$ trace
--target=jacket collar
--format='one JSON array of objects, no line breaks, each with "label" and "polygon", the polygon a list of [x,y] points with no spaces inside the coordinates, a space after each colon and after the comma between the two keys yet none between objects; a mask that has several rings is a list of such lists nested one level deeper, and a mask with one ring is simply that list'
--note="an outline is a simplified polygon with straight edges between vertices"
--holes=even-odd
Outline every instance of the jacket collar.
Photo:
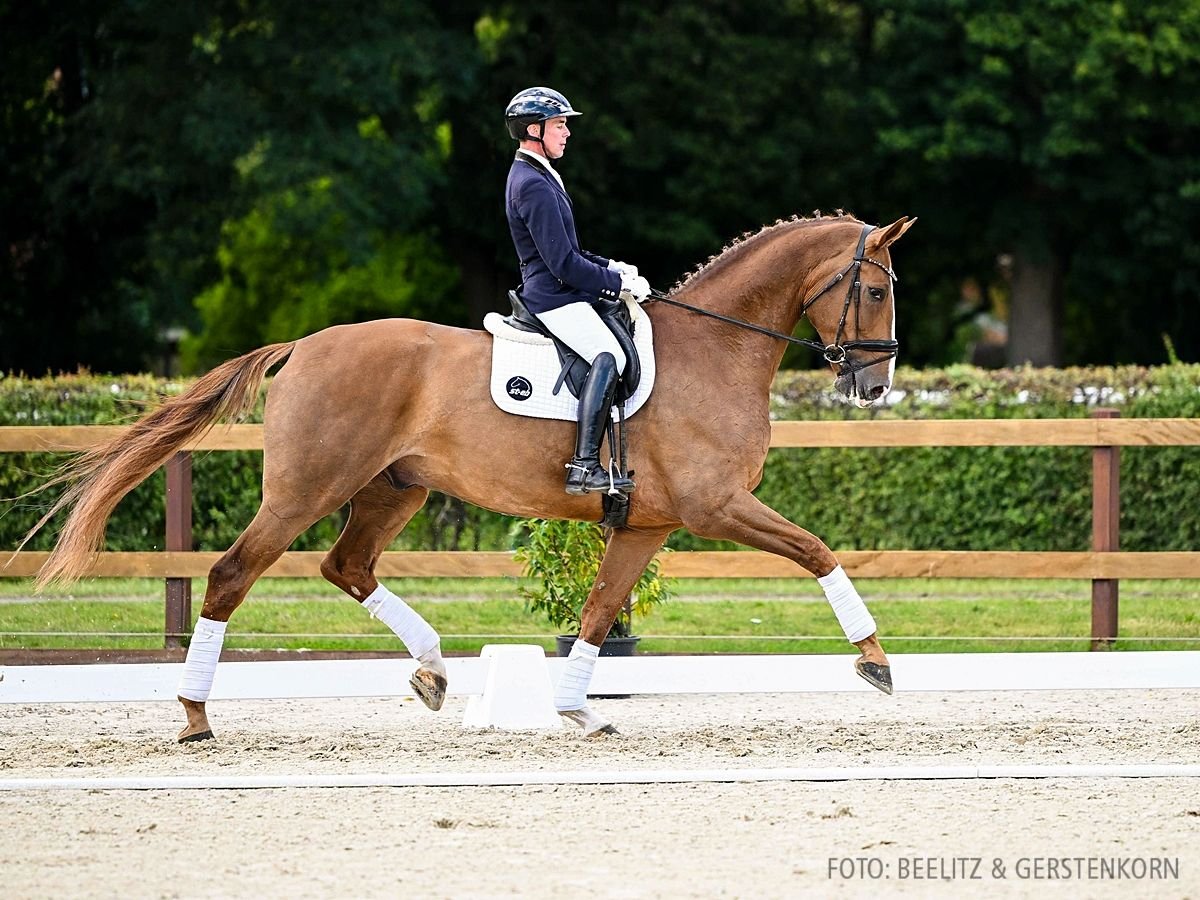
[{"label": "jacket collar", "polygon": [[565,189],[565,186],[560,175],[545,158],[537,154],[518,148],[515,159],[527,162],[548,173],[561,192],[570,199]]}]

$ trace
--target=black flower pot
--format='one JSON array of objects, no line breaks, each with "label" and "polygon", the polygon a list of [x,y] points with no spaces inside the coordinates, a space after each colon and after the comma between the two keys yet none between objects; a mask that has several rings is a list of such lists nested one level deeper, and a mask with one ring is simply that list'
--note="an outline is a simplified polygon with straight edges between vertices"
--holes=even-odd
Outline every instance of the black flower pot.
[{"label": "black flower pot", "polygon": [[[640,640],[639,636],[634,635],[629,637],[610,636],[604,641],[599,650],[599,656],[608,657],[629,657],[635,654],[637,644]],[[561,657],[568,657],[578,635],[557,635],[556,640],[556,656]],[[589,699],[626,699],[631,695],[599,694],[588,693]]]},{"label": "black flower pot", "polygon": [[[641,636],[634,635],[629,637],[609,636],[600,647],[599,656],[627,657],[634,655]],[[557,635],[556,640],[556,656],[561,657],[568,657],[578,635]]]}]

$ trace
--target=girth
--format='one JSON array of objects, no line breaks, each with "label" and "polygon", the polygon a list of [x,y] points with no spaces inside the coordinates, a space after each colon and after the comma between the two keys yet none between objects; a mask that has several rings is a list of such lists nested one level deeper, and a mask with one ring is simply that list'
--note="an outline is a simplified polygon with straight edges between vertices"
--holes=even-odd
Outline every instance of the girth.
[{"label": "girth", "polygon": [[[513,314],[504,318],[505,323],[519,330],[540,334],[552,340],[562,367],[554,391],[556,395],[565,383],[571,395],[577,398],[591,365],[555,336],[526,306],[516,291],[510,290],[508,294]],[[591,304],[616,339],[626,358],[626,367],[618,382],[615,403],[623,403],[636,392],[641,376],[641,366],[632,332],[632,318],[625,302],[597,300]]]}]

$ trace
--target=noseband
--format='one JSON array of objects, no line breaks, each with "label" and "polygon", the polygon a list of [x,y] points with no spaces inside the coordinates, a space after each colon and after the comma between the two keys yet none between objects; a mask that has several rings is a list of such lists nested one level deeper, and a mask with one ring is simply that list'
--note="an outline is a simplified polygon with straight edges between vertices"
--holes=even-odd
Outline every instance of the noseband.
[{"label": "noseband", "polygon": [[[850,281],[833,342],[826,345],[814,340],[799,338],[710,311],[676,300],[657,290],[652,290],[651,295],[654,300],[663,302],[791,343],[805,346],[820,353],[827,362],[838,367],[838,376],[845,376],[893,358],[898,354],[898,342],[894,340],[842,340],[850,310],[853,304],[856,334],[859,329],[859,315],[861,303],[861,269],[864,262],[877,266],[887,274],[892,283],[898,282],[898,278],[892,269],[879,261],[864,255],[866,238],[875,226],[864,225],[852,261],[836,274],[818,291],[802,303],[799,316],[804,316],[810,307],[849,275]],[[848,351],[861,350],[883,354],[865,362],[848,360]]]}]

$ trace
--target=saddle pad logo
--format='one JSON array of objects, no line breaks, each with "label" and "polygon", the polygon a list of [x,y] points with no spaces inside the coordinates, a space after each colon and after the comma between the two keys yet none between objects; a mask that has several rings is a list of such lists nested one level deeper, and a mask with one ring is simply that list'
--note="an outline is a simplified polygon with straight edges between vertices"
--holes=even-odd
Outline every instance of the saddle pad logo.
[{"label": "saddle pad logo", "polygon": [[516,376],[508,380],[506,387],[507,394],[515,400],[522,401],[529,399],[532,394],[532,384],[525,378],[520,376]]}]

